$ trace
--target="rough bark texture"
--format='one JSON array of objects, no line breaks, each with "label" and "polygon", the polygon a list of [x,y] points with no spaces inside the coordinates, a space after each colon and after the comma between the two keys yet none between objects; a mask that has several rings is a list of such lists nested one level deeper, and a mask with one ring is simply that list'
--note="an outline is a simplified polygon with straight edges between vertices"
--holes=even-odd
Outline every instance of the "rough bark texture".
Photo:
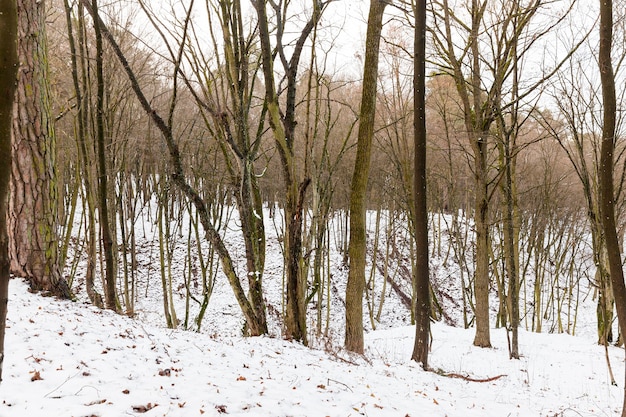
[{"label": "rough bark texture", "polygon": [[[610,272],[614,296],[621,334],[626,334],[626,287],[624,281],[619,242],[616,228],[615,215],[615,207],[613,183],[613,171],[615,143],[616,119],[616,103],[615,80],[611,59],[613,14],[612,0],[600,0],[600,26],[599,65],[602,88],[603,108],[603,124],[601,153],[600,192],[601,201],[600,208],[602,223],[606,240]],[[621,417],[626,417],[626,386],[625,384],[623,407]]]},{"label": "rough bark texture", "polygon": [[413,282],[415,298],[414,307],[414,313],[416,326],[415,341],[412,355],[412,359],[422,364],[425,370],[428,366],[429,337],[430,329],[430,291],[429,268],[428,228],[426,165],[426,142],[425,83],[426,75],[425,71],[426,7],[426,0],[417,0],[415,9],[414,62],[414,149],[415,155],[414,162],[413,185],[415,212],[414,227],[415,225],[416,255],[415,268]]},{"label": "rough bark texture", "polygon": [[12,148],[13,158],[11,185],[11,198],[9,202],[9,225],[11,270],[15,275],[29,279],[32,289],[46,291],[58,296],[66,298],[70,296],[69,289],[61,274],[58,262],[57,215],[57,190],[55,166],[56,153],[53,129],[49,121],[49,99],[45,26],[45,2],[36,0],[18,0],[18,56],[21,64],[18,75],[18,85],[16,97],[16,110],[13,127],[14,133]]},{"label": "rough bark texture", "polygon": [[387,2],[379,0],[371,0],[368,19],[364,67],[363,87],[360,111],[360,121],[358,133],[357,153],[351,186],[350,205],[350,236],[348,252],[349,256],[349,271],[346,292],[346,323],[345,346],[348,350],[359,353],[363,353],[364,346],[363,337],[363,297],[366,279],[365,274],[366,250],[366,194],[370,167],[372,139],[374,132],[374,124],[376,109],[376,96],[380,39],[382,30],[382,20]]},{"label": "rough bark texture", "polygon": [[8,287],[10,275],[9,264],[7,222],[7,215],[11,159],[11,131],[14,95],[18,62],[17,51],[17,9],[15,0],[5,0],[0,3],[0,50],[0,382],[2,378],[3,360],[5,355],[4,344],[5,330],[8,302]]}]

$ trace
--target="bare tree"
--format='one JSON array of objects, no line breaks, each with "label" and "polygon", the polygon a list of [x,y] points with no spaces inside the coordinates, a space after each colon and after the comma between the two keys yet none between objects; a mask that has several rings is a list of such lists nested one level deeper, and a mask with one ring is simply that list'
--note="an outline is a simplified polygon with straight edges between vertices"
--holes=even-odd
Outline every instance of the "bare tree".
[{"label": "bare tree", "polygon": [[[300,340],[307,345],[306,318],[306,297],[307,277],[303,276],[302,263],[302,234],[304,198],[311,180],[299,174],[294,144],[296,139],[296,96],[298,71],[302,53],[305,43],[321,18],[323,12],[332,0],[324,2],[314,2],[310,10],[310,16],[296,38],[292,54],[288,59],[284,36],[288,4],[263,0],[250,0],[257,14],[261,52],[261,61],[265,86],[265,105],[269,123],[280,158],[282,171],[285,199],[285,222],[284,251],[287,288],[286,313],[285,321],[287,338]],[[286,96],[283,103],[279,98],[279,90],[275,77],[274,67],[277,58],[284,71]],[[270,21],[267,8],[269,3],[276,23],[276,46],[271,41]]]},{"label": "bare tree", "polygon": [[[104,290],[105,300],[105,306],[109,309],[118,311],[118,302],[116,292],[116,263],[113,250],[112,226],[109,213],[110,207],[108,192],[108,183],[109,179],[107,163],[107,157],[105,133],[105,122],[104,118],[105,106],[104,90],[105,86],[103,67],[104,52],[100,21],[95,18],[94,25],[96,44],[96,83],[97,87],[96,104],[96,139],[98,175],[98,198],[100,217],[99,222],[105,262]],[[92,6],[95,15],[98,15],[98,0],[92,0]]]},{"label": "bare tree", "polygon": [[10,275],[10,262],[8,248],[7,220],[9,185],[11,170],[11,137],[13,114],[13,100],[15,95],[17,68],[19,62],[17,52],[17,5],[15,0],[0,2],[0,31],[2,35],[0,39],[0,98],[0,149],[0,383],[2,379],[2,372],[5,353],[4,345],[8,300],[8,290]]},{"label": "bare tree", "polygon": [[236,271],[232,258],[224,241],[212,221],[208,206],[198,189],[194,188],[188,179],[183,168],[180,146],[176,139],[174,127],[176,106],[179,102],[181,71],[182,60],[185,46],[188,40],[190,20],[193,7],[193,1],[185,10],[185,17],[182,22],[182,36],[176,50],[167,40],[167,36],[161,33],[173,67],[172,78],[174,82],[172,87],[166,115],[162,115],[149,101],[131,65],[111,32],[94,9],[88,0],[80,0],[94,20],[98,21],[103,36],[107,41],[121,64],[130,82],[131,86],[142,108],[150,117],[152,122],[164,139],[169,156],[170,166],[169,176],[178,189],[193,205],[196,210],[205,233],[205,238],[210,241],[219,257],[221,262],[222,269],[227,278],[245,318],[249,335],[259,335],[267,332],[266,323],[257,316],[254,306],[247,297]]},{"label": "bare tree", "polygon": [[76,103],[76,122],[75,137],[78,158],[77,162],[84,190],[84,206],[87,226],[87,265],[85,277],[86,292],[91,302],[98,307],[103,307],[102,297],[98,292],[95,286],[95,279],[97,244],[96,221],[94,196],[92,159],[88,145],[89,108],[88,85],[88,55],[85,37],[85,13],[82,4],[78,3],[76,16],[72,15],[72,7],[68,0],[64,0],[64,7],[68,37],[68,43],[70,55],[72,80]]},{"label": "bare tree", "polygon": [[500,112],[511,110],[537,93],[538,87],[545,83],[568,59],[571,52],[549,69],[540,74],[512,95],[507,90],[515,81],[514,76],[517,72],[514,64],[530,54],[538,44],[538,40],[543,38],[565,18],[572,6],[553,21],[531,32],[532,24],[539,11],[550,3],[544,0],[534,0],[527,3],[501,1],[496,4],[485,0],[472,0],[465,10],[457,10],[446,0],[432,2],[435,21],[433,28],[434,42],[441,68],[453,77],[461,103],[465,125],[465,132],[471,149],[470,160],[473,169],[474,185],[475,258],[475,304],[476,331],[474,346],[491,347],[489,320],[490,263],[489,257],[491,200],[501,173],[492,168],[497,156],[492,128]]},{"label": "bare tree", "polygon": [[[603,230],[606,241],[610,273],[618,318],[622,335],[626,334],[626,288],[622,266],[621,254],[615,219],[615,207],[613,178],[617,107],[616,103],[615,80],[611,58],[611,53],[613,38],[613,0],[600,0],[600,37],[598,61],[602,88],[603,116],[600,179],[600,208]],[[622,417],[626,417],[626,387],[625,385],[622,413]]]},{"label": "bare tree", "polygon": [[363,83],[358,132],[357,153],[353,174],[350,196],[350,238],[348,251],[350,264],[346,292],[346,323],[345,346],[348,350],[362,354],[364,349],[363,332],[363,297],[366,280],[365,274],[366,242],[366,196],[371,157],[372,139],[374,135],[374,125],[376,110],[376,95],[378,72],[379,49],[383,22],[384,10],[388,3],[384,0],[371,0],[370,4],[366,37]]}]

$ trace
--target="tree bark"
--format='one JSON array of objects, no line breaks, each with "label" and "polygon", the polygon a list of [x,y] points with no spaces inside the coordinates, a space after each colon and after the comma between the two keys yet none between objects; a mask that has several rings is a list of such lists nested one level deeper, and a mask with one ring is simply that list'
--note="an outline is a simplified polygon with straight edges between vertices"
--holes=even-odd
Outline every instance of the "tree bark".
[{"label": "tree bark", "polygon": [[366,38],[363,84],[360,112],[360,119],[355,166],[352,178],[350,200],[350,235],[348,251],[349,257],[349,271],[346,292],[346,321],[345,348],[356,353],[363,353],[364,348],[363,331],[363,297],[366,279],[365,274],[366,252],[366,197],[371,157],[371,151],[375,120],[379,51],[383,17],[387,2],[382,0],[371,0],[370,5]]},{"label": "tree bark", "polygon": [[12,147],[13,157],[11,185],[11,198],[9,202],[9,223],[11,270],[15,275],[28,279],[32,288],[37,291],[42,290],[63,298],[70,297],[70,290],[61,275],[61,267],[58,263],[58,249],[57,224],[56,141],[50,119],[50,104],[48,80],[47,45],[45,29],[45,2],[36,0],[18,0],[18,54],[21,65],[18,76],[18,85],[16,97],[16,109],[13,127],[14,134]]},{"label": "tree bark", "polygon": [[312,7],[312,15],[298,36],[290,60],[286,59],[282,36],[284,29],[284,9],[272,2],[278,21],[276,50],[284,69],[287,82],[286,97],[282,111],[274,78],[274,51],[270,41],[269,23],[265,0],[251,0],[257,14],[261,51],[261,60],[265,85],[265,103],[268,119],[281,160],[285,195],[285,212],[284,261],[287,286],[286,315],[285,320],[286,338],[299,340],[307,345],[306,316],[306,298],[307,280],[302,267],[302,232],[304,199],[311,179],[305,178],[300,181],[297,169],[297,160],[294,153],[295,131],[296,91],[298,82],[297,77],[300,59],[305,42],[322,15],[324,7],[331,1],[315,3]]},{"label": "tree bark", "polygon": [[414,209],[415,217],[414,221],[416,245],[416,260],[413,280],[414,302],[414,313],[416,326],[415,341],[412,355],[412,359],[422,364],[423,369],[428,369],[428,360],[430,325],[430,290],[429,267],[428,227],[426,164],[426,146],[427,140],[425,102],[425,83],[426,75],[425,71],[426,53],[425,47],[426,33],[426,0],[417,0],[415,8],[414,59],[414,149],[415,154],[413,179]]},{"label": "tree bark", "polygon": [[[600,34],[599,53],[598,57],[602,89],[603,113],[602,144],[601,148],[600,207],[603,228],[605,233],[611,279],[621,335],[626,335],[626,287],[624,281],[619,241],[615,221],[615,207],[613,183],[613,170],[615,143],[616,119],[616,103],[615,80],[611,59],[613,16],[613,9],[612,0],[600,0]],[[625,386],[622,413],[622,417],[626,417],[626,384]]]},{"label": "tree bark", "polygon": [[95,285],[96,245],[96,235],[95,204],[93,195],[91,158],[89,158],[87,145],[88,101],[83,89],[87,89],[87,55],[84,38],[84,9],[82,4],[78,4],[77,30],[78,34],[78,53],[76,46],[73,28],[71,7],[68,0],[64,0],[64,4],[68,34],[68,43],[70,48],[72,76],[77,107],[77,135],[76,139],[81,175],[85,193],[87,224],[87,263],[85,277],[86,292],[91,302],[98,307],[103,308],[102,296],[97,292]]},{"label": "tree bark", "polygon": [[10,263],[8,249],[7,214],[10,176],[11,172],[11,136],[13,112],[13,105],[15,94],[18,61],[17,50],[17,5],[15,0],[5,0],[0,3],[0,51],[0,383],[2,379],[3,360],[5,356],[4,341],[8,302],[8,289],[10,274]]},{"label": "tree bark", "polygon": [[[113,251],[113,242],[110,221],[108,195],[108,180],[106,150],[105,144],[104,99],[103,51],[102,35],[99,19],[94,19],[94,27],[96,42],[96,70],[97,86],[96,109],[96,135],[98,171],[98,191],[99,219],[103,251],[105,260],[104,295],[106,308],[116,311],[118,310],[118,302],[116,294],[115,259]],[[92,5],[95,15],[98,16],[98,5],[97,0],[92,0]]]}]

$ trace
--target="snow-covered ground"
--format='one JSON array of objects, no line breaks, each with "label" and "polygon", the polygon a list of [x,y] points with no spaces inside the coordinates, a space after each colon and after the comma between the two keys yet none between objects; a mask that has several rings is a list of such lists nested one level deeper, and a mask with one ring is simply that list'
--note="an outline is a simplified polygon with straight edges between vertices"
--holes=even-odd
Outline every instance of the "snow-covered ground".
[{"label": "snow-covered ground", "polygon": [[[160,416],[244,415],[257,416],[447,416],[451,417],[492,416],[616,416],[620,412],[622,388],[610,385],[603,349],[590,340],[566,335],[521,333],[522,358],[518,361],[508,359],[504,330],[494,330],[494,349],[479,349],[471,346],[473,332],[434,323],[431,363],[436,372],[426,372],[409,360],[414,328],[408,327],[371,332],[367,336],[367,354],[361,358],[339,350],[327,351],[311,349],[275,338],[212,337],[188,331],[174,331],[97,309],[79,302],[61,301],[29,293],[24,282],[13,280],[10,286],[11,296],[6,343],[7,349],[3,382],[0,386],[0,417]],[[624,371],[622,349],[611,347],[609,351],[619,384]]]},{"label": "snow-covered ground", "polygon": [[[341,350],[346,269],[339,252],[333,246],[328,260],[332,282],[328,337],[316,336],[311,329],[311,348],[280,339],[282,264],[274,220],[265,213],[268,245],[264,286],[271,337],[241,338],[243,319],[226,280],[218,275],[201,332],[165,329],[156,229],[147,216],[142,219],[138,229],[135,319],[99,310],[88,304],[84,292],[84,260],[79,258],[73,287],[78,301],[61,301],[28,292],[26,284],[17,279],[11,280],[5,363],[0,391],[0,417],[19,417],[216,416],[221,414],[260,416],[430,416],[469,417],[473,416],[602,417],[619,415],[623,394],[624,350],[609,346],[609,354],[618,386],[611,385],[603,347],[596,345],[594,325],[595,304],[587,281],[580,279],[580,301],[576,298],[577,319],[576,336],[520,331],[521,360],[509,360],[505,329],[492,329],[492,350],[472,347],[474,331],[444,325],[461,319],[458,264],[432,256],[433,284],[449,316],[432,326],[431,373],[410,361],[414,335],[409,313],[399,293],[411,288],[402,278],[409,250],[399,238],[391,269],[399,291],[388,285],[376,331],[366,317],[366,354],[360,357]],[[171,264],[176,308],[179,320],[184,317],[186,289],[181,280],[187,277],[195,297],[200,295],[184,259],[197,259],[195,239],[189,239],[185,220],[172,236],[173,260]],[[222,230],[240,274],[245,270],[240,235],[235,221]],[[377,308],[383,286],[382,271],[377,271],[372,296]],[[309,306],[309,327],[315,329],[315,302]],[[190,302],[190,323],[196,317],[198,305]],[[335,243],[340,234],[334,225],[331,234]],[[378,246],[384,252],[384,236]],[[493,296],[494,314],[497,297]]]}]

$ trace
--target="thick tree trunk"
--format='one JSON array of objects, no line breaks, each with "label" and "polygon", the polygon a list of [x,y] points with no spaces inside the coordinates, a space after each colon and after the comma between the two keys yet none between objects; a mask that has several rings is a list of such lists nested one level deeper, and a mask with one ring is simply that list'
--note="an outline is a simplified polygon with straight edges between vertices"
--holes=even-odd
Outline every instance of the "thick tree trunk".
[{"label": "thick tree trunk", "polygon": [[4,343],[8,301],[8,289],[10,274],[10,264],[8,250],[7,217],[9,186],[11,171],[11,135],[13,112],[13,101],[15,95],[17,68],[19,62],[17,54],[17,6],[15,0],[5,0],[0,3],[0,48],[0,381],[2,381],[3,360],[5,356]]},{"label": "thick tree trunk", "polygon": [[426,0],[418,0],[415,9],[414,60],[414,130],[415,152],[413,177],[414,209],[415,217],[414,221],[416,245],[416,258],[413,282],[415,298],[414,307],[416,330],[412,359],[422,364],[423,369],[428,369],[428,359],[430,324],[430,290],[429,267],[428,227],[426,164],[426,149],[427,137],[426,132],[425,91],[425,83],[426,75],[425,71],[426,5]]},{"label": "thick tree trunk", "polygon": [[[600,211],[606,242],[612,285],[621,334],[626,335],[626,289],[615,219],[615,207],[613,183],[613,170],[615,143],[616,119],[616,103],[615,80],[611,59],[613,16],[613,9],[612,0],[600,0],[600,26],[599,65],[602,88],[603,108],[603,121],[601,155],[600,190]],[[626,417],[626,384],[625,386],[622,413],[622,417]]]},{"label": "thick tree trunk", "polygon": [[363,332],[363,297],[366,279],[365,274],[366,252],[366,195],[370,167],[371,153],[376,107],[376,96],[378,72],[378,58],[384,10],[388,2],[380,0],[371,0],[370,5],[366,38],[363,84],[358,135],[357,153],[351,186],[350,203],[350,236],[348,252],[349,256],[349,271],[346,292],[346,323],[345,346],[348,350],[362,354],[364,349]]},{"label": "thick tree trunk", "polygon": [[58,262],[56,161],[56,143],[49,115],[50,109],[47,71],[48,71],[45,28],[45,2],[34,0],[18,0],[18,54],[21,65],[18,76],[18,87],[16,97],[16,111],[14,120],[13,155],[11,186],[11,198],[9,204],[9,223],[11,270],[15,275],[29,279],[32,289],[41,290],[66,298],[70,296],[69,288],[61,275],[61,267]]},{"label": "thick tree trunk", "polygon": [[491,347],[490,336],[489,303],[489,289],[490,285],[489,270],[489,206],[488,187],[485,138],[475,139],[474,153],[475,161],[475,211],[474,215],[476,240],[476,261],[474,281],[476,303],[475,301],[476,332],[473,344],[480,347]]}]

